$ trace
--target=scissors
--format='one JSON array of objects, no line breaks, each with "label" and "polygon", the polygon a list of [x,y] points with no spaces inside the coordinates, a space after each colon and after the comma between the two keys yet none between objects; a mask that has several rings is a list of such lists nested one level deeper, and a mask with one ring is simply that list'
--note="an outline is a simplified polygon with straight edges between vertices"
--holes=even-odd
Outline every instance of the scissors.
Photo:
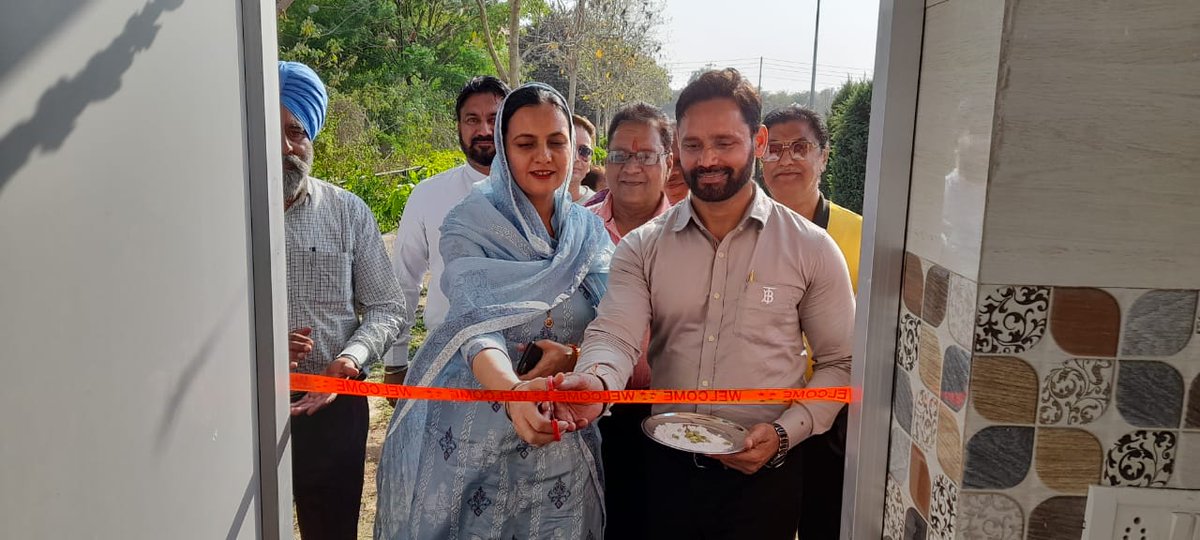
[{"label": "scissors", "polygon": [[[554,418],[554,403],[552,400],[547,403],[547,409],[550,415],[552,421],[554,441],[561,441],[561,434],[558,422],[558,420]],[[551,392],[551,399],[553,398],[554,384],[554,378],[550,376],[547,380],[547,389],[550,394]]]}]

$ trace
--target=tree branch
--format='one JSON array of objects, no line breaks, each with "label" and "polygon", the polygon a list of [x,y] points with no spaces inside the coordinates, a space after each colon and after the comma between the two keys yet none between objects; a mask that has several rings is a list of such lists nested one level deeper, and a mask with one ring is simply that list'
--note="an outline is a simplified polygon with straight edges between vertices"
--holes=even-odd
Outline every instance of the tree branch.
[{"label": "tree branch", "polygon": [[497,71],[503,79],[507,79],[507,71],[503,65],[501,60],[498,55],[495,48],[491,31],[489,21],[485,0],[476,0],[478,6],[480,10],[487,49],[495,65]]}]

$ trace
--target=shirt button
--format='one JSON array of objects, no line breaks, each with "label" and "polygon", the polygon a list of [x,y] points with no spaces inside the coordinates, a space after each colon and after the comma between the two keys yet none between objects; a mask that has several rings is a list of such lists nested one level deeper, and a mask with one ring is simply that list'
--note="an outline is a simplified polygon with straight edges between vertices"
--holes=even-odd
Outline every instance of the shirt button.
[{"label": "shirt button", "polygon": [[712,295],[714,299],[718,299],[721,297],[720,293],[715,293]]},{"label": "shirt button", "polygon": [[709,381],[705,380],[706,381],[701,381],[701,386],[704,387],[708,387],[709,383]]},{"label": "shirt button", "polygon": [[723,252],[718,252],[718,254],[717,254],[719,258],[723,258],[725,257],[725,253]]},{"label": "shirt button", "polygon": [[709,337],[708,335],[707,341],[712,342],[716,340],[715,336],[711,335]]}]

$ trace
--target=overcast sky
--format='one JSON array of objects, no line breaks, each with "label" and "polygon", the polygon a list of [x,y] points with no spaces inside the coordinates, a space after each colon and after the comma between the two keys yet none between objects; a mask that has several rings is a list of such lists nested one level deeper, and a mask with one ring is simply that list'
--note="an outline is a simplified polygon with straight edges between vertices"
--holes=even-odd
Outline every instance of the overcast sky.
[{"label": "overcast sky", "polygon": [[[685,84],[690,73],[711,61],[718,67],[734,67],[757,82],[759,71],[759,57],[763,57],[762,86],[764,90],[806,91],[810,84],[816,0],[666,0],[666,23],[661,31],[665,46],[663,59],[672,73],[672,87],[678,88]],[[822,0],[817,65],[817,88],[837,86],[849,76],[856,78],[871,74],[874,58],[879,0]]]}]

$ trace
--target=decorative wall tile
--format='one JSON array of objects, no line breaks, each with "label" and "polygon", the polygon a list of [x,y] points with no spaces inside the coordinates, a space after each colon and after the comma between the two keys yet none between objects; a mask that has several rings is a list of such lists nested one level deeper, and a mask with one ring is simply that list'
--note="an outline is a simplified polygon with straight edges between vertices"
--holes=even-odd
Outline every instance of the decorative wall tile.
[{"label": "decorative wall tile", "polygon": [[1200,489],[1200,433],[1183,432],[1179,436],[1179,448],[1176,474],[1179,487],[1187,489]]},{"label": "decorative wall tile", "polygon": [[1116,361],[1109,359],[1071,359],[1063,362],[1062,366],[1051,370],[1044,379],[1041,389],[1038,420],[1040,424],[1055,425],[1080,425],[1094,422],[1106,411],[1111,402],[1113,393],[1113,382]]},{"label": "decorative wall tile", "polygon": [[902,282],[902,299],[908,310],[919,317],[922,312],[924,277],[920,258],[910,253],[906,253],[904,259],[904,266]]},{"label": "decorative wall tile", "polygon": [[975,323],[976,285],[972,282],[953,273],[950,278],[949,293],[947,304],[947,324],[951,337],[961,346],[969,350],[974,350],[972,345]]},{"label": "decorative wall tile", "polygon": [[960,505],[956,524],[958,531],[958,538],[962,540],[1024,540],[1024,514],[1018,503],[1009,497],[996,493],[973,493],[965,492],[960,497]]},{"label": "decorative wall tile", "polygon": [[918,447],[927,452],[934,451],[938,426],[938,416],[939,400],[931,393],[921,388],[917,394],[913,420],[913,438]]},{"label": "decorative wall tile", "polygon": [[1122,354],[1128,356],[1170,356],[1182,351],[1190,339],[1194,329],[1197,305],[1197,291],[1165,290],[1154,290],[1146,293],[1136,300],[1128,314],[1121,350]]},{"label": "decorative wall tile", "polygon": [[906,370],[911,372],[915,366],[917,361],[920,326],[921,326],[920,319],[908,313],[904,313],[901,317],[900,327],[899,331],[900,335],[897,360],[900,366]]},{"label": "decorative wall tile", "polygon": [[936,331],[927,324],[921,324],[918,352],[918,369],[920,376],[926,387],[937,395],[940,391],[940,383],[942,367],[942,351]]},{"label": "decorative wall tile", "polygon": [[1042,502],[1031,512],[1029,522],[1029,530],[1027,540],[1053,540],[1076,539],[1081,537],[1083,533],[1084,519],[1087,497],[1053,497]]},{"label": "decorative wall tile", "polygon": [[1121,437],[1107,452],[1103,484],[1117,486],[1150,487],[1163,487],[1169,482],[1174,468],[1177,435],[1173,432],[1165,431],[1135,431]]},{"label": "decorative wall tile", "polygon": [[1119,371],[1117,379],[1117,407],[1123,417],[1129,424],[1139,427],[1179,427],[1183,403],[1183,381],[1179,372],[1166,363],[1149,361],[1135,361],[1121,360],[1119,364]]},{"label": "decorative wall tile", "polygon": [[1053,299],[1050,317],[1050,330],[1060,348],[1069,353],[1084,356],[1115,357],[1119,340],[1121,310],[1114,297],[1103,289],[1056,287],[1053,291]]},{"label": "decorative wall tile", "polygon": [[949,271],[935,264],[927,271],[924,293],[922,318],[932,326],[937,327],[941,325],[946,313],[950,275]]},{"label": "decorative wall tile", "polygon": [[1014,487],[1023,481],[1027,474],[1031,463],[1034,439],[1034,429],[1029,427],[1005,426],[994,426],[983,429],[970,438],[966,446],[964,478],[964,487],[976,489],[1002,489]]},{"label": "decorative wall tile", "polygon": [[971,357],[969,352],[956,345],[950,345],[945,351],[942,364],[941,385],[941,400],[955,411],[960,411],[965,403],[967,396]]},{"label": "decorative wall tile", "polygon": [[893,416],[897,424],[907,433],[912,434],[913,412],[914,406],[912,392],[912,386],[907,373],[902,371],[895,371],[895,382],[893,400]]},{"label": "decorative wall tile", "polygon": [[1050,428],[1039,428],[1037,433],[1036,456],[1036,471],[1043,484],[1058,491],[1070,494],[1086,495],[1088,486],[1099,482],[1104,464],[1104,459],[1100,443],[1091,433],[1078,429]]},{"label": "decorative wall tile", "polygon": [[1050,289],[1045,287],[1007,286],[990,286],[981,290],[982,299],[976,313],[975,352],[997,354],[1016,354],[1028,350],[1040,342],[1046,331],[1050,296]]},{"label": "decorative wall tile", "polygon": [[1020,358],[1000,356],[976,356],[972,362],[971,373],[970,398],[976,411],[985,418],[997,423],[1034,424],[1038,402],[1038,378],[1034,369]]},{"label": "decorative wall tile", "polygon": [[1197,376],[1192,382],[1190,387],[1185,425],[1186,428],[1195,429],[1200,429],[1200,376]]},{"label": "decorative wall tile", "polygon": [[911,450],[911,462],[909,470],[909,491],[914,505],[920,512],[922,516],[928,516],[931,492],[930,477],[928,467],[925,456],[919,448],[914,446]]},{"label": "decorative wall tile", "polygon": [[958,488],[946,475],[938,475],[933,484],[932,498],[929,521],[931,537],[941,540],[952,540],[954,536],[958,499]]},{"label": "decorative wall tile", "polygon": [[905,509],[901,490],[895,479],[889,474],[886,483],[884,538],[891,540],[901,540],[904,531]]},{"label": "decorative wall tile", "polygon": [[902,430],[897,425],[893,424],[891,432],[891,440],[889,446],[889,474],[898,479],[907,480],[910,460],[910,452],[912,444],[910,437]]},{"label": "decorative wall tile", "polygon": [[927,537],[927,524],[923,517],[917,513],[914,509],[910,508],[906,514],[905,527],[903,538],[906,540],[925,540]]},{"label": "decorative wall tile", "polygon": [[962,482],[963,461],[961,432],[955,415],[947,408],[943,406],[939,408],[937,436],[937,459],[944,473],[956,482]]}]

